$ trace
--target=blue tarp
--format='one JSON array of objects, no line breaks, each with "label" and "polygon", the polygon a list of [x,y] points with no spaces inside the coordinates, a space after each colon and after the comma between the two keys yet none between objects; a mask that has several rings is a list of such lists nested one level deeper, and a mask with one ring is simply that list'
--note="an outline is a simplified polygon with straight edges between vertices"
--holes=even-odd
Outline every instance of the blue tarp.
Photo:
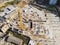
[{"label": "blue tarp", "polygon": [[50,0],[49,4],[51,5],[55,5],[57,2],[57,0]]}]

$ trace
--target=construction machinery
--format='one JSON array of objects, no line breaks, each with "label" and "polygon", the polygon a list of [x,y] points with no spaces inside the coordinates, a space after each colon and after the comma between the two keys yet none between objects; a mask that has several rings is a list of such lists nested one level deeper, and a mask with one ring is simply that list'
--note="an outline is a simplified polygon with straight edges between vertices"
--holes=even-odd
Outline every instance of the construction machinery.
[{"label": "construction machinery", "polygon": [[27,4],[27,3],[23,1],[19,3],[18,4],[18,15],[20,23],[20,28],[23,30],[27,29],[26,28],[23,22],[23,18],[21,12],[23,7],[24,8]]}]

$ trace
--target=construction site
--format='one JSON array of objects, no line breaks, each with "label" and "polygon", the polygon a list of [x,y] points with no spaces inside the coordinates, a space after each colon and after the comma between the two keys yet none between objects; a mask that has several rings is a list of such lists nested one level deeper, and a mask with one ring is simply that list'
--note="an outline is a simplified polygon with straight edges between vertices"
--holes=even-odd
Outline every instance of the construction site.
[{"label": "construction site", "polygon": [[57,10],[58,5],[57,7],[53,5],[52,7],[51,4],[53,3],[48,3],[51,5],[47,5],[43,4],[44,5],[39,4],[42,2],[38,3],[37,2],[39,1],[35,0],[1,0],[0,3],[1,1],[0,8],[0,45],[59,45],[60,43],[59,44],[60,40],[59,41],[60,37],[60,34],[59,36],[60,32],[60,21],[59,12],[58,11],[60,10]]}]

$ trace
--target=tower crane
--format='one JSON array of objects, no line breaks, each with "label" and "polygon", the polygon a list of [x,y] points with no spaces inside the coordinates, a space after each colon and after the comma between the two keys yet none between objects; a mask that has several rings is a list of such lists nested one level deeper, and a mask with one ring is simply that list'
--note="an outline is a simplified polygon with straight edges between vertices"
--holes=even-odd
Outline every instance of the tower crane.
[{"label": "tower crane", "polygon": [[18,15],[20,23],[20,27],[22,30],[26,30],[24,29],[26,28],[23,22],[23,18],[21,12],[23,7],[24,8],[27,4],[27,3],[23,1],[19,3],[18,4]]}]

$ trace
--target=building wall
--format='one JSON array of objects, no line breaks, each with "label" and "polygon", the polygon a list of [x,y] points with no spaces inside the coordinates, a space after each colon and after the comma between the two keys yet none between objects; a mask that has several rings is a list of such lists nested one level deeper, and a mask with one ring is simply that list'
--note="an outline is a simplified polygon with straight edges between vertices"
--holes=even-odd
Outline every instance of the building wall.
[{"label": "building wall", "polygon": [[11,35],[11,36],[8,37],[6,41],[12,43],[20,45],[22,45],[23,41],[24,40],[22,40]]}]

